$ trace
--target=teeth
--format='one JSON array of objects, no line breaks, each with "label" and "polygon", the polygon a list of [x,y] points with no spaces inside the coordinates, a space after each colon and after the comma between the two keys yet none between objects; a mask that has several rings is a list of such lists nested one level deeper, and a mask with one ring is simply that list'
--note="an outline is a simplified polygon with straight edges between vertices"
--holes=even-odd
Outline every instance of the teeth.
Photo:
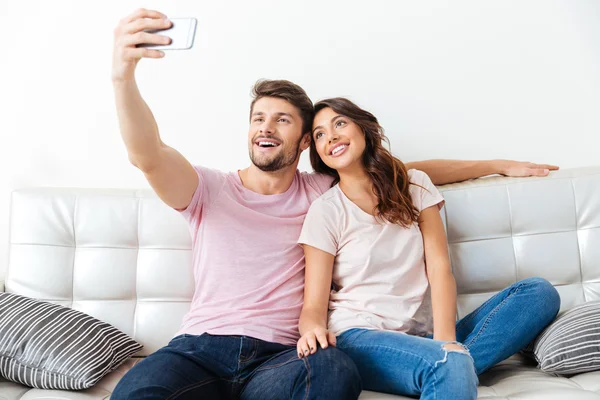
[{"label": "teeth", "polygon": [[273,142],[264,141],[260,141],[259,144],[259,146],[270,146],[274,147],[277,145]]},{"label": "teeth", "polygon": [[346,145],[341,145],[339,146],[332,151],[332,155],[334,155],[338,153],[347,147]]}]

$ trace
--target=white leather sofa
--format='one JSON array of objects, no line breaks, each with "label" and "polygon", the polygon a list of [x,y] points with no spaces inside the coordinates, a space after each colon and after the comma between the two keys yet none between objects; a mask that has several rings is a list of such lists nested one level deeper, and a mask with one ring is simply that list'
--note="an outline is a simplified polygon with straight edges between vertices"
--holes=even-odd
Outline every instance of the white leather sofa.
[{"label": "white leather sofa", "polygon": [[[76,308],[114,325],[145,345],[139,356],[145,356],[167,343],[177,329],[191,299],[193,288],[191,266],[190,239],[184,219],[160,202],[150,190],[106,190],[36,188],[16,191],[12,194],[9,260],[5,290]],[[497,291],[521,278],[543,276],[555,285],[560,293],[563,311],[586,301],[600,300],[600,167],[558,171],[546,178],[513,179],[494,177],[441,187],[447,204],[442,213],[447,228],[452,264],[459,291],[459,317],[464,316]],[[600,372],[585,373],[569,378],[548,376],[519,357],[514,357],[480,376],[479,399],[557,399],[600,400]],[[81,392],[47,391],[27,388],[4,380],[0,381],[0,399],[107,399],[120,377],[141,358],[133,358],[89,390]],[[398,399],[403,398],[365,391],[360,399]]]}]

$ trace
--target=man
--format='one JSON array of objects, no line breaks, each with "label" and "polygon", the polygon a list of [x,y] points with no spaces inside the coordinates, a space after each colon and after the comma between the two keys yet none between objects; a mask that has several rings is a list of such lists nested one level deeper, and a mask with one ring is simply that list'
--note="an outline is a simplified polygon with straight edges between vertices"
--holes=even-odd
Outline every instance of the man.
[{"label": "man", "polygon": [[[193,266],[196,286],[191,306],[176,337],[166,346],[142,361],[123,377],[112,395],[111,399],[195,399],[232,398],[255,399],[356,399],[360,392],[360,380],[355,364],[333,346],[303,358],[297,356],[295,344],[299,337],[297,325],[303,299],[304,259],[302,249],[296,244],[305,215],[312,201],[330,187],[331,177],[297,172],[300,153],[309,147],[312,122],[314,114],[312,102],[301,88],[289,81],[261,81],[256,84],[250,111],[248,142],[251,166],[238,172],[225,173],[202,167],[193,167],[180,153],[163,143],[151,112],[138,91],[134,77],[135,67],[141,58],[161,58],[163,52],[135,47],[140,43],[168,43],[164,37],[142,31],[169,27],[170,23],[162,13],[141,9],[122,20],[115,31],[115,48],[113,66],[113,82],[121,132],[131,163],[142,171],[157,194],[166,204],[180,211],[189,222],[193,245]],[[496,173],[516,175],[545,174],[555,167],[505,161],[467,162],[441,160],[407,164],[409,168],[423,169],[438,184]]]}]

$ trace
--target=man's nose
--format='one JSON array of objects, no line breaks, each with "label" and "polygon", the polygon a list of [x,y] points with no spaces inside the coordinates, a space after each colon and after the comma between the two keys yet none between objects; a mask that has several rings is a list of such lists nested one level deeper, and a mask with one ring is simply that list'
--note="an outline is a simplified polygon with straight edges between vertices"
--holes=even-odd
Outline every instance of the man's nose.
[{"label": "man's nose", "polygon": [[260,127],[260,129],[259,129],[261,133],[272,133],[273,131],[273,126],[271,122],[267,121],[265,121]]}]

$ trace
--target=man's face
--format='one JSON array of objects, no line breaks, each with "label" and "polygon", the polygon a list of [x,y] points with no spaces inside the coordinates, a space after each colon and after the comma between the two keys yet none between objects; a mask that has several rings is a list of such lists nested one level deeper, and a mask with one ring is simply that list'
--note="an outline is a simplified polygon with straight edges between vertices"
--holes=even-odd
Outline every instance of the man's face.
[{"label": "man's face", "polygon": [[300,153],[310,145],[310,135],[303,135],[302,128],[302,120],[296,107],[283,99],[270,97],[264,97],[255,102],[251,115],[248,135],[249,141],[249,153],[252,163],[261,170],[268,172],[277,171],[292,165],[297,162]]}]

